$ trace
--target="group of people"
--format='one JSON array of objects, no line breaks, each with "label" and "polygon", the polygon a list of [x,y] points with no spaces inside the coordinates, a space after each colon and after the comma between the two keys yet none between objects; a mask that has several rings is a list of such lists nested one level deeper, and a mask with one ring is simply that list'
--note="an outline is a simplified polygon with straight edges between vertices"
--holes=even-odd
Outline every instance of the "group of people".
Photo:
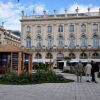
[{"label": "group of people", "polygon": [[[82,82],[82,76],[84,72],[86,76],[86,82],[92,82],[99,83],[97,81],[97,77],[98,73],[100,70],[99,65],[94,61],[89,62],[85,65],[87,66],[83,66],[82,62],[80,60],[79,63],[77,63],[75,67],[75,71],[77,76],[77,82]],[[91,79],[91,77],[92,77],[92,78]]]}]

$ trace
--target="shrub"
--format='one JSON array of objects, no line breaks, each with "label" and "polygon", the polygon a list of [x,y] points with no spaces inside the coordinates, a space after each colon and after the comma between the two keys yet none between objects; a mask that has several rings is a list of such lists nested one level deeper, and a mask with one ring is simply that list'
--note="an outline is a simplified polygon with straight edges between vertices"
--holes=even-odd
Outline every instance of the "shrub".
[{"label": "shrub", "polygon": [[28,75],[24,74],[17,75],[13,73],[9,73],[5,75],[2,79],[3,80],[0,79],[1,84],[3,82],[7,82],[11,84],[29,84],[44,83],[57,83],[58,81],[58,83],[62,82],[60,83],[65,82],[72,82],[72,80],[65,79],[62,75],[56,75],[54,72],[50,71],[39,70],[35,73],[31,74],[26,74]]}]

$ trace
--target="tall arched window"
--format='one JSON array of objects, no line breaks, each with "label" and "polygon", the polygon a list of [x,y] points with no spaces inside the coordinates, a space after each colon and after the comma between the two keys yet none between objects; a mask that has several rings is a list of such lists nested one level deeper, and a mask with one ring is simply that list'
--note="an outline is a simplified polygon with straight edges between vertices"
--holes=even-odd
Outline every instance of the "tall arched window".
[{"label": "tall arched window", "polygon": [[59,36],[58,39],[58,46],[60,47],[64,46],[64,41],[63,36]]},{"label": "tall arched window", "polygon": [[26,39],[26,47],[29,48],[31,47],[31,39],[32,38],[28,37]]},{"label": "tall arched window", "polygon": [[27,26],[27,32],[31,32],[31,27],[29,26]]},{"label": "tall arched window", "polygon": [[75,40],[74,36],[70,36],[69,41],[69,47],[71,47],[75,46]]},{"label": "tall arched window", "polygon": [[80,56],[81,59],[86,59],[87,58],[87,54],[85,53],[81,53]]},{"label": "tall arched window", "polygon": [[64,26],[60,25],[58,27],[58,32],[63,32],[63,27]]},{"label": "tall arched window", "polygon": [[75,59],[76,58],[74,53],[70,53],[69,56],[70,57],[73,59]]},{"label": "tall arched window", "polygon": [[47,42],[48,47],[52,46],[53,42],[52,38],[53,37],[49,36],[48,35]]},{"label": "tall arched window", "polygon": [[87,40],[85,35],[82,35],[81,40],[81,46],[86,47],[87,45]]},{"label": "tall arched window", "polygon": [[35,56],[36,59],[42,59],[42,55],[39,53],[38,52]]},{"label": "tall arched window", "polygon": [[42,47],[42,40],[40,36],[38,36],[36,40],[37,42],[36,46],[39,48]]},{"label": "tall arched window", "polygon": [[93,53],[92,56],[93,59],[99,59],[99,54],[97,53]]},{"label": "tall arched window", "polygon": [[53,57],[51,53],[47,53],[46,58],[48,59],[52,59]]},{"label": "tall arched window", "polygon": [[86,31],[86,26],[87,25],[83,24],[81,26],[81,31]]},{"label": "tall arched window", "polygon": [[97,35],[94,35],[93,38],[93,45],[94,47],[98,47],[99,45],[99,39]]}]

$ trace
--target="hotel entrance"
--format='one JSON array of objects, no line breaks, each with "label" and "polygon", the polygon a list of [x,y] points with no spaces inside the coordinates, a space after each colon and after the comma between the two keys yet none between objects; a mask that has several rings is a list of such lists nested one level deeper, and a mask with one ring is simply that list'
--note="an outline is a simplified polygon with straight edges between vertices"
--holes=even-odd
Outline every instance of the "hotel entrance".
[{"label": "hotel entrance", "polygon": [[57,56],[57,68],[63,70],[64,63],[62,62],[58,62],[64,60],[64,55],[61,53],[60,52]]}]

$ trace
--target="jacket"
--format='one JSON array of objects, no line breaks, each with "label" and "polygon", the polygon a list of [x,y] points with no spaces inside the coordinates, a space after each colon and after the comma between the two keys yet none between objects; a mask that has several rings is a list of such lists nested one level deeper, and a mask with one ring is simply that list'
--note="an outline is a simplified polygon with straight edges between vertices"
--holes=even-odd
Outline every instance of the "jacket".
[{"label": "jacket", "polygon": [[90,75],[91,74],[91,70],[92,66],[91,64],[87,64],[85,68],[85,73]]},{"label": "jacket", "polygon": [[77,72],[83,72],[84,71],[83,64],[82,63],[78,63],[75,67]]}]

